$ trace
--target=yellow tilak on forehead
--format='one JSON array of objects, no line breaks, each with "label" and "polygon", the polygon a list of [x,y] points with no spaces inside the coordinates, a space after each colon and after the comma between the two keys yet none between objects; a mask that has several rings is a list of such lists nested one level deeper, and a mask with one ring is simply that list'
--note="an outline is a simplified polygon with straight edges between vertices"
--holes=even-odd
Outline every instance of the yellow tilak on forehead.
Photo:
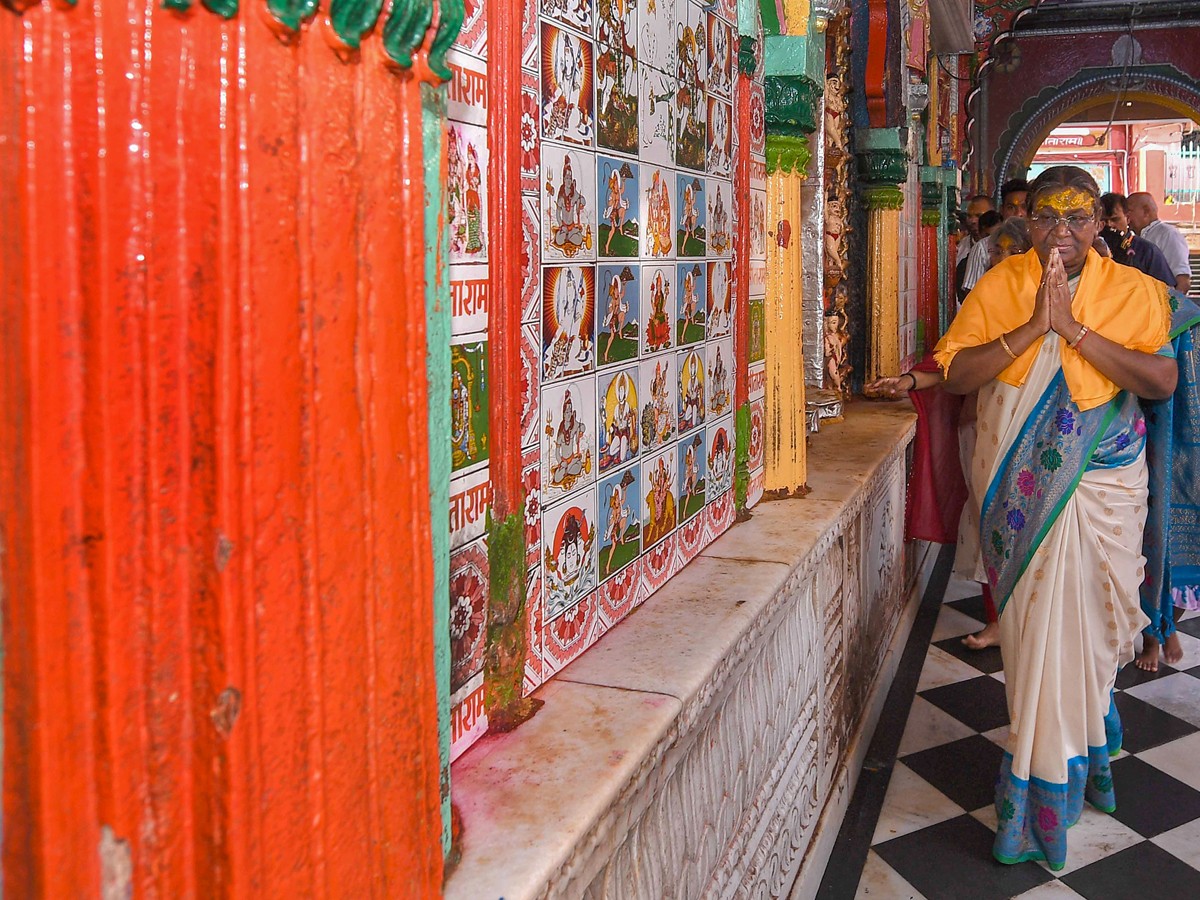
[{"label": "yellow tilak on forehead", "polygon": [[1035,211],[1047,208],[1061,215],[1066,215],[1069,211],[1082,210],[1090,212],[1095,209],[1095,198],[1088,192],[1077,188],[1063,187],[1051,192],[1045,193],[1037,198]]}]

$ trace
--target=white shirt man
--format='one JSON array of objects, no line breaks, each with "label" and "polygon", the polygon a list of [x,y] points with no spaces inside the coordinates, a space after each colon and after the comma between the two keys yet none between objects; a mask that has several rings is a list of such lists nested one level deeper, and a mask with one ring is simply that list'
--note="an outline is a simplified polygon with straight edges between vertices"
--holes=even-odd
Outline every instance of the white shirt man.
[{"label": "white shirt man", "polygon": [[977,245],[979,238],[979,218],[985,212],[996,207],[991,198],[985,195],[975,195],[969,201],[966,208],[965,222],[968,233],[958,242],[955,262],[956,266],[966,259],[973,246]]},{"label": "white shirt man", "polygon": [[1176,227],[1158,219],[1157,205],[1149,193],[1140,192],[1129,195],[1126,201],[1126,213],[1129,224],[1138,236],[1156,245],[1162,252],[1176,279],[1175,288],[1184,293],[1188,292],[1191,282],[1189,252],[1186,240]]}]

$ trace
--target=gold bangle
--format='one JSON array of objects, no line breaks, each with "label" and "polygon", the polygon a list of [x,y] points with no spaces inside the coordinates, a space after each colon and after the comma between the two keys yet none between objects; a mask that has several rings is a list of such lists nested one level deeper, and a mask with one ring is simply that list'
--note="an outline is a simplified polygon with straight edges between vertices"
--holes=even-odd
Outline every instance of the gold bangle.
[{"label": "gold bangle", "polygon": [[999,337],[999,342],[1002,348],[1011,359],[1015,361],[1019,357],[1012,350],[1008,344],[1006,338],[1006,336],[1003,332]]},{"label": "gold bangle", "polygon": [[1077,348],[1082,341],[1090,333],[1090,329],[1086,324],[1081,324],[1079,331],[1073,340],[1068,343],[1068,347],[1073,349]]}]

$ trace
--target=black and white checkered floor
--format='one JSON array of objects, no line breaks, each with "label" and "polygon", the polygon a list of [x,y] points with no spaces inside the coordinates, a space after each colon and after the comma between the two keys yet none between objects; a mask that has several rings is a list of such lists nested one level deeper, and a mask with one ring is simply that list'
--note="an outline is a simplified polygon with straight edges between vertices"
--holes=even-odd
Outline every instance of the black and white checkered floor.
[{"label": "black and white checkered floor", "polygon": [[[1067,868],[1056,874],[1036,861],[1008,867],[991,858],[995,821],[993,791],[1008,725],[1000,649],[972,652],[961,645],[960,636],[982,628],[983,608],[976,584],[950,580],[941,603],[927,593],[922,611],[925,617],[924,635],[916,625],[905,657],[911,673],[905,691],[900,674],[888,700],[899,741],[886,746],[886,709],[820,893],[821,900],[845,897],[995,900],[1017,897],[1039,900],[1082,897],[1097,900],[1200,898],[1200,618],[1190,617],[1179,623],[1185,658],[1175,667],[1162,665],[1154,676],[1129,666],[1118,676],[1116,700],[1125,729],[1124,749],[1112,764],[1118,807],[1110,816],[1086,805],[1080,822],[1070,830]],[[912,701],[902,727],[895,709]],[[918,675],[920,645],[929,640]],[[858,841],[846,833],[848,828],[861,832]]]}]

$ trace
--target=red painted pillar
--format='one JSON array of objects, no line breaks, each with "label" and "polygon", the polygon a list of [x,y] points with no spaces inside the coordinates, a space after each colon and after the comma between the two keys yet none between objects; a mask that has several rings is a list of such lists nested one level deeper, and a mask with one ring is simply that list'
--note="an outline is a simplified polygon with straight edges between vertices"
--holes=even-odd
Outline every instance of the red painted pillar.
[{"label": "red painted pillar", "polygon": [[10,896],[97,897],[102,886],[137,897],[437,896],[442,868],[428,482],[423,219],[419,84],[386,65],[377,34],[353,52],[338,43],[321,15],[300,34],[280,39],[257,6],[226,22],[199,4],[182,14],[153,5],[68,7],[46,2],[19,15],[0,9],[0,336],[0,530],[4,628],[4,890]]},{"label": "red painted pillar", "polygon": [[922,326],[924,343],[922,347],[918,347],[918,356],[932,348],[940,336],[939,315],[938,280],[939,273],[938,260],[938,226],[924,222],[920,225],[919,244],[919,278],[918,315]]}]

